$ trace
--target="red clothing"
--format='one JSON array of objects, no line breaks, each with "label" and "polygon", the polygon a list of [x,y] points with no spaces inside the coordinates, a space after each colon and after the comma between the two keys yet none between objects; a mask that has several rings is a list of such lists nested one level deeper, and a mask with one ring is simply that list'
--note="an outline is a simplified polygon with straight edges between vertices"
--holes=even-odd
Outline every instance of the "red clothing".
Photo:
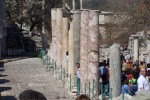
[{"label": "red clothing", "polygon": [[127,75],[127,80],[131,80],[130,79],[134,77],[132,76],[134,75],[131,74]]}]

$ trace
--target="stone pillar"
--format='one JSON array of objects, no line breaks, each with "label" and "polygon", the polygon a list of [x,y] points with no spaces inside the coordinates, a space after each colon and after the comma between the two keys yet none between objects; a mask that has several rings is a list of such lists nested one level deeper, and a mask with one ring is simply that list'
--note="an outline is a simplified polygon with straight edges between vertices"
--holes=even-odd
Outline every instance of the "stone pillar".
[{"label": "stone pillar", "polygon": [[74,65],[75,67],[76,63],[80,63],[80,33],[81,23],[80,25],[81,21],[81,12],[77,10],[72,11],[73,13],[73,30],[74,44]]},{"label": "stone pillar", "polygon": [[56,62],[57,68],[61,68],[60,67],[62,63],[61,59],[62,57],[61,58],[62,54],[62,23],[63,13],[63,9],[59,8],[57,9],[56,22],[56,35],[55,33],[56,37],[56,40],[53,41],[55,41],[55,45],[54,43],[56,50],[55,48],[56,54],[55,53],[56,56]]},{"label": "stone pillar", "polygon": [[72,6],[73,8],[71,9],[75,10],[75,0],[72,0]]},{"label": "stone pillar", "polygon": [[121,74],[120,59],[120,55],[119,46],[117,44],[113,44],[110,48],[109,65],[110,63],[110,88],[112,88],[112,96],[115,97],[119,96],[121,93]]},{"label": "stone pillar", "polygon": [[89,13],[89,36],[88,41],[89,45],[88,52],[89,66],[88,64],[89,74],[89,82],[91,82],[91,85],[94,78],[94,97],[98,97],[99,86],[98,83],[99,85],[98,74],[98,62],[99,56],[98,58],[99,54],[99,38],[98,40],[99,34],[99,29],[98,25],[99,19],[99,11],[94,10],[90,10]]},{"label": "stone pillar", "polygon": [[134,48],[133,52],[134,54],[133,53],[134,62],[137,60],[139,60],[139,40],[138,42],[139,35],[132,35],[134,43],[134,45],[133,50]]},{"label": "stone pillar", "polygon": [[54,8],[52,9],[51,10],[51,22],[52,36],[52,41],[50,45],[50,50],[48,51],[48,55],[49,55],[51,59],[56,59],[55,55],[56,56],[55,54],[57,53],[55,53],[56,49],[55,47],[57,46],[55,46],[56,36],[56,14],[57,10]]},{"label": "stone pillar", "polygon": [[68,50],[68,18],[63,18],[62,21],[63,26],[62,31],[62,67],[65,68],[65,73],[66,71],[68,75],[68,60],[66,54],[66,53]]},{"label": "stone pillar", "polygon": [[69,74],[70,76],[70,74],[73,75],[75,74],[74,69],[74,52],[73,54],[74,50],[74,44],[73,31],[73,21],[70,22],[69,36],[69,43],[68,41],[69,48],[68,46],[69,52],[69,59],[68,66],[69,72],[68,70]]},{"label": "stone pillar", "polygon": [[[73,19],[71,25],[72,23],[72,29],[69,34],[70,35],[69,38],[69,67],[72,67],[68,69],[70,70],[69,73],[74,75],[76,70],[76,63],[80,63],[80,25],[81,15],[80,11],[76,10],[74,10],[72,11],[73,15]],[[75,79],[75,75],[73,78],[74,78],[74,85],[76,84],[75,81],[76,77]]]},{"label": "stone pillar", "polygon": [[80,0],[80,8],[82,11],[83,7],[83,0]]},{"label": "stone pillar", "polygon": [[88,42],[88,35],[89,31],[88,33],[89,18],[89,11],[87,10],[82,10],[81,13],[81,26],[80,41],[80,64],[81,68],[80,66],[81,81],[81,93],[84,89],[85,82],[88,86],[88,63],[89,65],[88,58],[88,45],[89,47]]},{"label": "stone pillar", "polygon": [[147,40],[147,52],[148,54],[146,58],[146,63],[150,63],[150,40]]}]

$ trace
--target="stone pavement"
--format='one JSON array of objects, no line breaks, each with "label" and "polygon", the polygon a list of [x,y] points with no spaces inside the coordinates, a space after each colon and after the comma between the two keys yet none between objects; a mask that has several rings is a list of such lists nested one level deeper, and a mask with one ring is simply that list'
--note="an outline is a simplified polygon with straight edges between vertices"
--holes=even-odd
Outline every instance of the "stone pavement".
[{"label": "stone pavement", "polygon": [[47,100],[74,100],[73,97],[69,96],[67,90],[63,88],[63,82],[54,78],[53,79],[52,71],[48,72],[47,73],[42,63],[41,59],[37,58],[27,58],[29,59],[25,59],[11,62],[5,63],[0,65],[0,91],[2,96],[2,100],[14,100],[18,99],[18,96],[23,90],[28,89],[32,89],[38,91],[42,93],[46,96]]}]

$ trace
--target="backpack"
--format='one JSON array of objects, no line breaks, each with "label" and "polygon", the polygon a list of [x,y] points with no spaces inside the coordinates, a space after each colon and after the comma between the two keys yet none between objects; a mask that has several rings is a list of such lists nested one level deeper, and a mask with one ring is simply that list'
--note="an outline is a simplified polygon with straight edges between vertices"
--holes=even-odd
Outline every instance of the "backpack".
[{"label": "backpack", "polygon": [[138,87],[137,85],[133,85],[130,87],[131,95],[135,95],[136,91],[137,93]]}]

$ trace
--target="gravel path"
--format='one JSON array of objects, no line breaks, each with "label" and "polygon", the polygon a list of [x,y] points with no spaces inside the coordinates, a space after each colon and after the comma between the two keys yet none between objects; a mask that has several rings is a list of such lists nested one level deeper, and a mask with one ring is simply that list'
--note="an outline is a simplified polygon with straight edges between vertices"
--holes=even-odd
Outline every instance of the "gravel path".
[{"label": "gravel path", "polygon": [[0,91],[2,96],[2,100],[16,100],[21,92],[26,89],[32,89],[38,91],[42,93],[46,96],[47,100],[73,100],[69,95],[68,97],[68,92],[63,88],[63,84],[62,81],[57,80],[54,78],[53,77],[52,72],[46,72],[41,60],[42,59],[36,58],[27,58],[29,59],[25,59],[11,62],[5,63],[0,65]]}]

